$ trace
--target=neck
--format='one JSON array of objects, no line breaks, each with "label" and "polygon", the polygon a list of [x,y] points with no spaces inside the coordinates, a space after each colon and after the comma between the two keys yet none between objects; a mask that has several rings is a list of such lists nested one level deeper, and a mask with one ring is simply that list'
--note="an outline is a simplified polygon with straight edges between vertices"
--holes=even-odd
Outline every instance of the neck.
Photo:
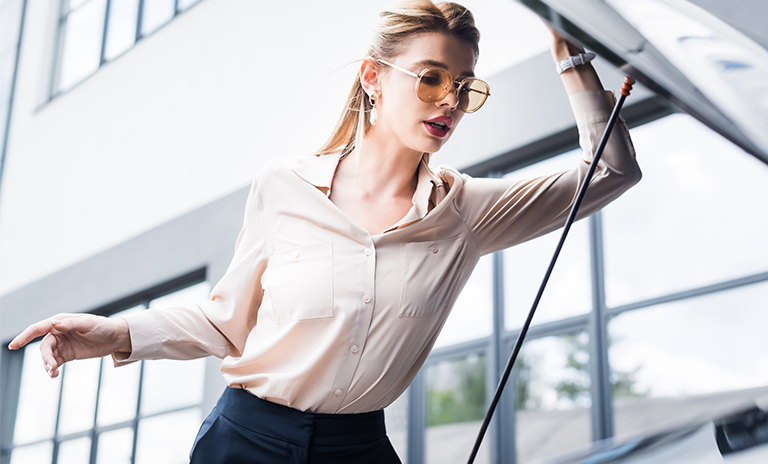
[{"label": "neck", "polygon": [[337,177],[356,182],[359,191],[366,195],[398,197],[412,197],[417,185],[417,173],[423,154],[394,143],[386,143],[369,134],[362,141],[361,145],[352,152],[340,163],[337,173]]}]

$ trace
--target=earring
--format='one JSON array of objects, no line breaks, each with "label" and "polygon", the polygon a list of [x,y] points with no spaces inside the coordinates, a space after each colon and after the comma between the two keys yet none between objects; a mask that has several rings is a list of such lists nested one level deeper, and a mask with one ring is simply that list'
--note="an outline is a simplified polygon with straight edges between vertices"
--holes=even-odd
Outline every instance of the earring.
[{"label": "earring", "polygon": [[370,124],[375,125],[378,120],[378,116],[377,111],[375,107],[379,96],[377,92],[373,91],[369,96],[369,101],[372,107],[370,114]]}]

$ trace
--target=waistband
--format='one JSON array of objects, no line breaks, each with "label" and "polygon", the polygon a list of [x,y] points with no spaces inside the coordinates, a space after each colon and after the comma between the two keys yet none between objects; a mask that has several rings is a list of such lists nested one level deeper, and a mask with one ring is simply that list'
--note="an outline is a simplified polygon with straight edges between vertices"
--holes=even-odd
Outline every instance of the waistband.
[{"label": "waistband", "polygon": [[383,410],[357,414],[319,414],[305,412],[259,398],[242,389],[228,387],[221,396],[216,407],[222,415],[241,426],[257,433],[308,448],[310,445],[329,446],[341,446],[372,442],[386,436],[386,431]]}]

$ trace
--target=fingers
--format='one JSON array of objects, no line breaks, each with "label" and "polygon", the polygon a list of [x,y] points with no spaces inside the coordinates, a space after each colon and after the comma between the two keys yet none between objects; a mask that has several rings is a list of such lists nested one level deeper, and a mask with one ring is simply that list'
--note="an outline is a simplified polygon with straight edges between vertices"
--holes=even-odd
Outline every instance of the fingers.
[{"label": "fingers", "polygon": [[52,319],[40,321],[27,327],[24,331],[12,340],[8,347],[12,350],[20,349],[35,339],[49,333],[52,329]]},{"label": "fingers", "polygon": [[64,360],[58,354],[55,350],[56,350],[57,341],[55,336],[48,334],[43,340],[40,346],[41,355],[46,371],[51,378],[57,377],[59,373],[59,368],[64,364]]},{"label": "fingers", "polygon": [[50,318],[43,320],[29,326],[21,333],[12,340],[7,347],[12,350],[17,350],[25,346],[37,338],[41,337],[53,331],[57,328],[62,332],[67,330],[68,321],[78,318],[80,314],[58,314]]}]

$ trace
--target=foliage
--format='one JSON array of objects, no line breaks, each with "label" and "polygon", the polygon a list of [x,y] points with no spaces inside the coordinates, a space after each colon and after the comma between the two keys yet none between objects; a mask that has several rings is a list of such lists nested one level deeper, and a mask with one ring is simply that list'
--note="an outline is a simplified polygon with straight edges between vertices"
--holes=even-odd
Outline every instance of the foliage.
[{"label": "foliage", "polygon": [[438,378],[428,378],[427,425],[431,426],[477,420],[481,420],[485,414],[485,355],[481,356],[473,356],[457,361],[452,361],[448,367],[451,379],[456,385],[447,385]]}]

